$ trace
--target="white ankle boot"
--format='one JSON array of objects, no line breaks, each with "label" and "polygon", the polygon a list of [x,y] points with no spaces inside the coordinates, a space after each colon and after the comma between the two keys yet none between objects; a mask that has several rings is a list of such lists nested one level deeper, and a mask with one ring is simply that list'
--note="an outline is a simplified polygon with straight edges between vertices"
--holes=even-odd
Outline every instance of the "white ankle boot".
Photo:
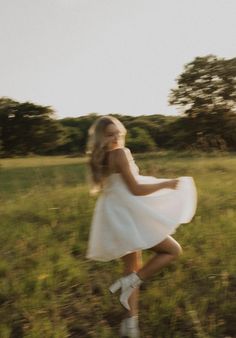
[{"label": "white ankle boot", "polygon": [[119,279],[115,282],[109,287],[110,292],[114,293],[121,288],[120,301],[123,306],[128,310],[130,310],[130,307],[128,303],[128,300],[130,296],[134,290],[134,288],[138,287],[142,282],[142,281],[135,272],[132,273]]},{"label": "white ankle boot", "polygon": [[120,337],[139,338],[140,338],[140,331],[138,325],[138,316],[131,316],[133,317],[129,317],[122,320],[120,327]]}]

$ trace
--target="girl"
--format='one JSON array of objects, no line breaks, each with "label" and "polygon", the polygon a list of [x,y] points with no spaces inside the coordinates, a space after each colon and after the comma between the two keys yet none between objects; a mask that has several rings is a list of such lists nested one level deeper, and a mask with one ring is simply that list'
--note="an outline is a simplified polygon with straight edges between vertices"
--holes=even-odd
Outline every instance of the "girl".
[{"label": "girl", "polygon": [[[138,325],[138,297],[140,284],[149,278],[155,273],[175,259],[182,253],[182,247],[169,235],[174,233],[179,224],[190,222],[196,210],[196,191],[193,179],[189,177],[180,177],[176,179],[158,179],[154,177],[139,175],[139,170],[133,158],[129,149],[125,147],[125,141],[126,129],[119,120],[111,116],[103,116],[98,118],[89,130],[88,151],[90,155],[90,167],[95,191],[101,191],[94,211],[86,256],[89,259],[100,261],[109,261],[120,257],[124,263],[124,275],[112,284],[109,289],[112,294],[121,288],[120,302],[127,311],[127,316],[121,321],[120,336],[141,337]],[[142,249],[151,249],[155,255],[142,267]]]}]

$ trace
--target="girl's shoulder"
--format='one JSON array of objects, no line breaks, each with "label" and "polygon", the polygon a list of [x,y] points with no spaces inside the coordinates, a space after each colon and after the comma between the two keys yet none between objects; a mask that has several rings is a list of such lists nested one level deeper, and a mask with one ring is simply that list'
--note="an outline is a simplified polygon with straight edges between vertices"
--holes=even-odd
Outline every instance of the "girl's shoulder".
[{"label": "girl's shoulder", "polygon": [[116,163],[120,163],[124,160],[125,156],[126,158],[129,162],[133,160],[133,157],[129,148],[125,147],[121,147],[123,148],[118,148],[112,151],[114,156],[113,158]]},{"label": "girl's shoulder", "polygon": [[107,170],[108,174],[115,173],[119,172],[118,164],[122,163],[123,162],[125,156],[130,162],[131,156],[132,156],[130,151],[129,148],[125,147],[120,147],[122,148],[118,148],[108,151],[105,158],[104,165],[106,162]]},{"label": "girl's shoulder", "polygon": [[132,156],[130,149],[126,147],[123,147],[115,149],[111,152],[113,152],[115,156],[120,156],[118,155],[124,154],[129,157]]}]

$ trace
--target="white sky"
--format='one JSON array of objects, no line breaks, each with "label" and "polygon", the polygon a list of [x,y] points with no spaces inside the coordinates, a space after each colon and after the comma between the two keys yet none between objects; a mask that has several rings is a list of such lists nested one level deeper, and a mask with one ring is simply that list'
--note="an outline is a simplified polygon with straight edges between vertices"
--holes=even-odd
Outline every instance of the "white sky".
[{"label": "white sky", "polygon": [[56,110],[58,118],[83,115],[93,112],[104,114],[117,113],[133,115],[148,114],[175,114],[177,109],[168,106],[167,98],[171,88],[175,87],[175,79],[183,71],[183,65],[191,61],[197,56],[212,54],[227,58],[236,57],[236,0],[230,0],[28,0],[0,0],[0,96],[7,96],[21,102],[26,100],[43,105],[50,105]]}]

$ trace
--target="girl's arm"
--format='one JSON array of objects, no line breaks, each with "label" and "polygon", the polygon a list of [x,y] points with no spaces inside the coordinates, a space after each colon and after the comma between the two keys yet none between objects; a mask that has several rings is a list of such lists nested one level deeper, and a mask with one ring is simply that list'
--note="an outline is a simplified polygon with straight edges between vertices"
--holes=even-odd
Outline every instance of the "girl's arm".
[{"label": "girl's arm", "polygon": [[136,181],[135,177],[132,172],[131,172],[127,155],[124,148],[120,148],[115,151],[115,160],[116,166],[118,169],[123,178],[132,194],[139,196],[146,195],[147,195],[164,188],[174,189],[177,187],[178,181],[177,179],[166,181],[166,182],[150,184],[140,184]]}]

